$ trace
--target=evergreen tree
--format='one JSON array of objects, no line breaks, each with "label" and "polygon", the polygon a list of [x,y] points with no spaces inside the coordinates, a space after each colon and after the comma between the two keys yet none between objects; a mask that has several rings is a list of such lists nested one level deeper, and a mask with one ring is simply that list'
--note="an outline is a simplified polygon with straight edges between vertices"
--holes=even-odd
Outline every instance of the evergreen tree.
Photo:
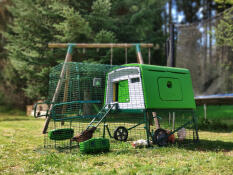
[{"label": "evergreen tree", "polygon": [[221,19],[219,24],[217,25],[216,29],[216,33],[217,41],[218,45],[223,46],[227,46],[232,48],[232,52],[233,50],[233,22],[232,18],[233,14],[233,6],[232,8],[226,11],[223,16],[223,19]]},{"label": "evergreen tree", "polygon": [[[18,77],[20,84],[16,84],[19,88],[24,90],[25,94],[29,99],[34,100],[47,95],[48,83],[48,75],[50,67],[55,65],[59,62],[64,61],[65,53],[65,49],[49,49],[46,45],[50,42],[107,42],[151,42],[155,43],[163,48],[164,38],[162,30],[162,25],[161,10],[157,10],[161,7],[161,0],[148,0],[144,1],[134,0],[118,0],[114,1],[108,0],[92,0],[80,1],[72,0],[68,1],[60,0],[12,0],[12,4],[9,9],[10,12],[13,17],[13,22],[9,25],[8,30],[4,35],[7,39],[7,44],[6,48],[8,52],[8,57],[15,73]],[[110,52],[109,49],[102,49],[98,52],[92,49],[85,52],[75,49],[73,61],[92,61],[104,63],[109,63]],[[114,52],[114,64],[124,64],[124,52],[117,49]],[[162,60],[163,56],[161,48],[154,53],[154,60]],[[135,48],[129,51],[129,58],[130,62],[136,62]]]},{"label": "evergreen tree", "polygon": [[55,61],[52,57],[52,51],[47,48],[47,43],[53,39],[53,34],[54,30],[52,25],[56,19],[51,12],[50,1],[42,0],[38,1],[24,0],[12,0],[13,6],[10,6],[9,10],[14,18],[13,23],[9,27],[8,31],[5,35],[8,43],[6,47],[8,53],[8,57],[11,63],[17,74],[20,81],[20,86],[24,91],[26,96],[30,98],[30,99],[34,99],[46,94],[47,89],[49,65],[54,65]]}]

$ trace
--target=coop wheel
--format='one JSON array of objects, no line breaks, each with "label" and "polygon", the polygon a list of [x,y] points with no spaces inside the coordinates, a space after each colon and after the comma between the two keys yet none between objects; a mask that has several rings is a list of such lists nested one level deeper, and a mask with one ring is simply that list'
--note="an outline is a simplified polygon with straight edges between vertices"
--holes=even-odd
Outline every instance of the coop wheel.
[{"label": "coop wheel", "polygon": [[157,129],[154,133],[154,143],[158,145],[159,146],[167,146],[168,144],[168,135],[166,130],[159,128],[161,129]]},{"label": "coop wheel", "polygon": [[114,132],[114,138],[117,140],[122,141],[126,141],[128,137],[128,131],[125,127],[121,126],[119,126],[119,128],[118,126]]}]

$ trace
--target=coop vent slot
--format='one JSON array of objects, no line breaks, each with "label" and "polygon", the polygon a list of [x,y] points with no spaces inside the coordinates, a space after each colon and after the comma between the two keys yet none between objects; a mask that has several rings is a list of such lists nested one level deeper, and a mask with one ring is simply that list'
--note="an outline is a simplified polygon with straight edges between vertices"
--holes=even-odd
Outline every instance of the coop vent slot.
[{"label": "coop vent slot", "polygon": [[139,77],[135,78],[131,78],[131,83],[133,83],[140,82],[140,81]]}]

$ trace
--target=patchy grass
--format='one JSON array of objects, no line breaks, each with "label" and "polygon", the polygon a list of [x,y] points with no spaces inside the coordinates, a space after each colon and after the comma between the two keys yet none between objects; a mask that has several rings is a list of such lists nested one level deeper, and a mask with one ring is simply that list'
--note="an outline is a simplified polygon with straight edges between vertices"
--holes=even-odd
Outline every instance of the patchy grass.
[{"label": "patchy grass", "polygon": [[197,110],[196,111],[197,115],[199,118],[199,128],[203,130],[216,131],[224,131],[228,132],[233,130],[233,105],[208,105],[207,108],[207,118],[205,121],[204,116],[204,111],[203,106],[197,106]]},{"label": "patchy grass", "polygon": [[134,149],[130,146],[123,149],[115,147],[108,153],[104,153],[93,155],[83,155],[77,150],[62,152],[52,149],[43,149],[43,136],[41,133],[44,121],[40,119],[34,119],[31,117],[6,115],[8,114],[0,115],[0,174],[86,174],[170,174],[233,174],[233,132],[218,132],[200,131],[201,143],[195,146],[185,147],[178,147],[172,146],[163,148]]}]

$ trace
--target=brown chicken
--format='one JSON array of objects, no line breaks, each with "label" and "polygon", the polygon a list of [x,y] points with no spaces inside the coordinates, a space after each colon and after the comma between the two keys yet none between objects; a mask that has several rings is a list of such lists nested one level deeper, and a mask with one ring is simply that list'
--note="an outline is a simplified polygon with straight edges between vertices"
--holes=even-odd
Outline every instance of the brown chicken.
[{"label": "brown chicken", "polygon": [[71,137],[71,141],[82,142],[88,140],[92,138],[94,131],[95,133],[96,127],[92,127],[90,128],[89,128],[85,130],[81,133],[77,135],[72,138]]}]

